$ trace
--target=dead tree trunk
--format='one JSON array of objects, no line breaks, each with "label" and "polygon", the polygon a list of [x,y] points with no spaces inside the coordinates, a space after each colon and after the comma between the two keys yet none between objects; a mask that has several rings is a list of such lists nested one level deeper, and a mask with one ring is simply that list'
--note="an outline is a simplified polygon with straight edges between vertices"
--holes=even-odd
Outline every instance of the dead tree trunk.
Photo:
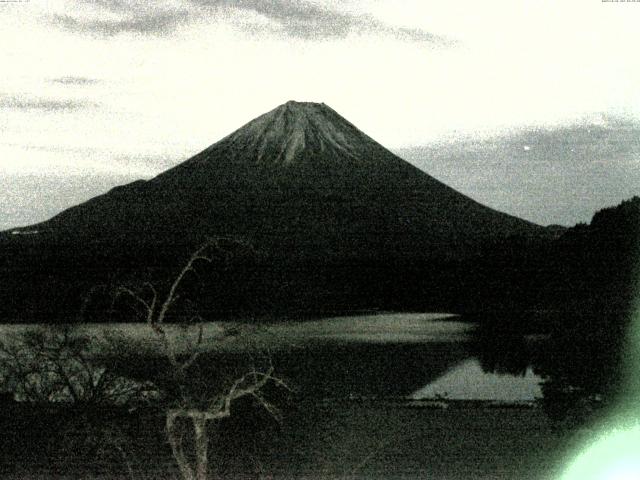
[{"label": "dead tree trunk", "polygon": [[[200,413],[183,411],[169,411],[166,417],[166,427],[168,439],[171,447],[173,456],[177,463],[183,480],[209,480],[208,467],[208,449],[207,420],[204,412]],[[191,464],[184,450],[183,441],[183,433],[177,423],[180,419],[184,419],[190,417],[193,426],[194,440],[195,465]]]},{"label": "dead tree trunk", "polygon": [[207,422],[204,416],[205,415],[193,416],[193,425],[195,433],[196,472],[196,480],[207,480],[208,474],[208,437],[206,429],[207,427]]},{"label": "dead tree trunk", "polygon": [[194,472],[187,457],[184,452],[183,445],[183,437],[176,422],[181,418],[177,412],[168,412],[166,416],[166,431],[168,440],[170,444],[173,456],[178,466],[181,476],[183,480],[196,480]]},{"label": "dead tree trunk", "polygon": [[[206,243],[194,252],[172,283],[164,300],[159,300],[157,290],[148,282],[138,291],[125,287],[120,287],[115,295],[127,295],[141,308],[145,320],[160,340],[169,364],[169,375],[179,397],[175,399],[180,406],[169,408],[166,413],[166,432],[173,456],[177,464],[183,480],[209,480],[208,463],[208,453],[209,449],[207,429],[209,422],[216,422],[230,416],[232,403],[242,397],[249,396],[253,398],[264,408],[273,415],[277,415],[277,410],[263,397],[262,390],[269,382],[286,387],[283,381],[273,376],[273,366],[263,372],[254,370],[237,379],[225,393],[214,398],[202,399],[196,402],[185,393],[189,386],[189,369],[196,361],[202,350],[203,336],[202,319],[198,317],[199,321],[196,341],[187,352],[178,352],[174,342],[162,326],[166,316],[179,297],[179,287],[187,274],[194,271],[197,261],[211,263],[214,258],[206,253],[215,250],[228,256],[229,252],[222,250],[217,241],[213,240]],[[194,462],[190,462],[190,456],[185,451],[185,443],[183,438],[185,421],[191,424]]]}]

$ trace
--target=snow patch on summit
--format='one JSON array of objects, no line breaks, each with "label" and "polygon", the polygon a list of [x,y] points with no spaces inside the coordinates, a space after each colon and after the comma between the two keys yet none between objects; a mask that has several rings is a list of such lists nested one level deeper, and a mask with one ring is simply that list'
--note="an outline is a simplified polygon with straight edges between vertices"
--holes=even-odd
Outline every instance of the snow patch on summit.
[{"label": "snow patch on summit", "polygon": [[253,150],[257,162],[266,162],[285,165],[291,165],[301,159],[303,155],[319,153],[356,160],[363,147],[368,148],[379,145],[326,105],[318,103],[298,102],[290,101],[259,117],[220,141],[245,149]]},{"label": "snow patch on summit", "polygon": [[304,150],[306,145],[306,138],[304,129],[300,128],[295,128],[292,132],[289,140],[286,145],[285,150],[282,156],[282,160],[286,163],[292,163],[295,158],[297,153]]}]

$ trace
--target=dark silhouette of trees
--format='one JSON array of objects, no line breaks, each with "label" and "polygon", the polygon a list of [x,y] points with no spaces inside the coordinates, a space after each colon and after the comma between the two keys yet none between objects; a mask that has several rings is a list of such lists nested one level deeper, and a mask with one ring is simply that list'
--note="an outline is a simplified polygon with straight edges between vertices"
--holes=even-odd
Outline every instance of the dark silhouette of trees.
[{"label": "dark silhouette of trees", "polygon": [[[138,474],[143,470],[135,467],[136,455],[130,443],[131,436],[127,431],[125,418],[131,412],[140,410],[158,401],[160,393],[152,382],[135,380],[121,374],[95,357],[95,344],[91,335],[80,332],[77,325],[34,327],[26,326],[24,332],[0,340],[0,390],[7,392],[2,405],[5,416],[2,420],[12,427],[18,425],[29,440],[29,446],[20,452],[7,453],[15,458],[36,455],[29,464],[33,466],[43,461],[55,470],[71,470],[81,464],[90,465],[95,469],[106,468],[111,474],[120,467],[130,480],[146,478]],[[20,440],[15,436],[12,441],[19,446]]]},{"label": "dark silhouette of trees", "polygon": [[616,206],[598,211],[589,225],[579,225],[569,230],[556,241],[549,264],[554,281],[546,287],[545,295],[549,303],[562,313],[547,327],[552,335],[547,354],[541,361],[540,372],[547,378],[543,388],[545,406],[552,416],[563,422],[582,422],[604,411],[615,403],[626,381],[624,369],[627,343],[631,331],[634,303],[640,293],[638,286],[640,270],[640,197],[635,197]]},{"label": "dark silhouette of trees", "polygon": [[148,382],[138,382],[127,378],[112,371],[92,358],[90,337],[77,332],[72,325],[26,329],[24,333],[0,340],[0,378],[3,390],[12,393],[17,400],[33,403],[67,403],[100,406],[131,405],[138,402],[145,402],[154,395],[154,387]]}]

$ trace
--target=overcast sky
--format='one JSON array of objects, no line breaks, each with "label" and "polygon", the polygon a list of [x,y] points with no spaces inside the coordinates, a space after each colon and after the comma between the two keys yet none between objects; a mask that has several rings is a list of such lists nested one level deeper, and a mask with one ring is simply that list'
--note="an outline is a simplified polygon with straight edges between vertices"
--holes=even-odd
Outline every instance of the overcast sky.
[{"label": "overcast sky", "polygon": [[[153,0],[35,0],[0,4],[0,229],[34,222],[129,179],[151,176],[203,149],[256,116],[288,100],[325,102],[382,144],[397,151],[429,173],[489,205],[541,223],[573,223],[587,220],[593,210],[640,192],[638,141],[640,129],[640,28],[640,3],[615,3],[598,0],[442,1],[415,0],[313,1],[281,0]],[[584,176],[576,188],[568,176],[572,171]],[[554,192],[564,193],[560,208]],[[594,128],[603,135],[590,137]]]}]

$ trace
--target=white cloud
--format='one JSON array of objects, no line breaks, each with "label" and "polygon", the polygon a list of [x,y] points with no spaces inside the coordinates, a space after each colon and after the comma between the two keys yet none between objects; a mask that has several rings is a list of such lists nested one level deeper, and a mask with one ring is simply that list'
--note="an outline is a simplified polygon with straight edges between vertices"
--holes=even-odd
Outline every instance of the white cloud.
[{"label": "white cloud", "polygon": [[[94,38],[53,30],[34,20],[16,21],[1,34],[3,43],[15,45],[15,51],[3,54],[3,64],[13,65],[5,81],[11,94],[56,93],[55,85],[42,86],[42,78],[83,77],[103,80],[91,87],[93,99],[113,114],[122,114],[123,128],[110,128],[113,144],[127,145],[135,135],[137,147],[170,139],[191,148],[203,147],[250,118],[291,98],[325,101],[380,140],[392,146],[423,143],[452,131],[491,131],[519,125],[565,123],[593,112],[612,111],[638,113],[640,102],[635,86],[640,80],[640,66],[631,59],[638,36],[628,18],[640,14],[640,7],[596,4],[533,2],[406,2],[400,10],[394,2],[384,1],[352,5],[349,14],[365,9],[398,27],[432,31],[462,41],[457,47],[434,49],[367,32],[315,42],[252,35],[216,21],[197,22],[168,38],[126,36]],[[93,126],[95,139],[100,139],[105,118],[95,114],[82,120]],[[68,11],[70,2],[50,2],[49,13]]]}]

